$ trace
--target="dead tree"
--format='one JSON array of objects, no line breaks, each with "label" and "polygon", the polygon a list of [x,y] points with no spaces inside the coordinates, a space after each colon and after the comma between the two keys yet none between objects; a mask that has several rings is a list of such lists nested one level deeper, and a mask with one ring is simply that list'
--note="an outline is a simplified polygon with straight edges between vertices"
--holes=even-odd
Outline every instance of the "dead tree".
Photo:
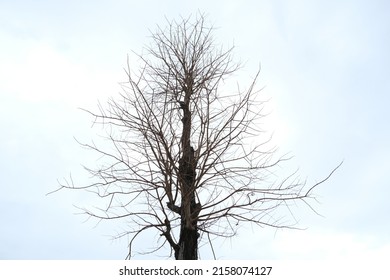
[{"label": "dead tree", "polygon": [[260,143],[261,131],[259,124],[263,103],[258,100],[256,87],[259,71],[245,91],[239,89],[230,95],[222,89],[225,80],[240,67],[232,60],[232,48],[225,50],[215,45],[212,36],[213,29],[206,26],[204,16],[169,22],[167,28],[159,28],[152,35],[152,43],[144,54],[139,56],[141,63],[140,71],[132,71],[129,61],[126,70],[128,79],[120,96],[110,99],[107,106],[100,106],[98,113],[87,111],[106,129],[111,149],[91,144],[81,144],[103,155],[105,159],[99,168],[86,169],[97,179],[87,186],[76,186],[73,182],[61,184],[61,188],[88,189],[107,201],[105,207],[99,210],[84,209],[85,213],[99,219],[123,219],[130,223],[130,228],[118,236],[131,235],[128,258],[132,257],[133,241],[146,230],[156,230],[160,237],[152,253],[168,245],[175,259],[198,259],[198,250],[200,242],[211,244],[210,236],[231,237],[236,234],[239,223],[252,223],[259,226],[284,227],[293,226],[279,220],[278,214],[292,202],[307,201],[316,185],[308,187],[291,176],[282,180],[272,178],[273,168],[286,158],[273,159],[275,150],[266,148],[265,141]]}]

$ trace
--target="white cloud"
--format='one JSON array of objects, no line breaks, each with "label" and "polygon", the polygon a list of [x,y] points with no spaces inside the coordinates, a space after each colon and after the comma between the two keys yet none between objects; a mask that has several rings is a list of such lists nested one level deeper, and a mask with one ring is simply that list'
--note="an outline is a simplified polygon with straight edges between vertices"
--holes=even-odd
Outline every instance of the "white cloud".
[{"label": "white cloud", "polygon": [[90,65],[75,61],[50,45],[44,42],[20,41],[16,43],[27,45],[15,52],[8,53],[6,57],[2,57],[2,63],[0,67],[0,73],[3,79],[0,87],[2,91],[17,97],[23,101],[34,102],[54,101],[80,107],[84,105],[107,97],[118,92],[119,88],[118,84],[120,77],[118,73],[121,69],[119,66],[116,72],[103,67],[97,69]]},{"label": "white cloud", "polygon": [[288,231],[278,232],[275,238],[275,247],[281,259],[291,260],[308,259],[318,260],[353,259],[364,259],[368,256],[379,259],[390,253],[390,243],[383,244],[378,247],[379,241],[373,236],[360,234],[356,232],[316,231],[313,229],[302,231]]}]

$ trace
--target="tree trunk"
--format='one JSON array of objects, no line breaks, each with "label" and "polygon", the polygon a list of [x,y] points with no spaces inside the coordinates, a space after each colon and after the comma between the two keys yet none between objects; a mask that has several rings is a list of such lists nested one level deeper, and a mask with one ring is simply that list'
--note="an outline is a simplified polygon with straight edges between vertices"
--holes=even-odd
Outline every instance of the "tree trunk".
[{"label": "tree trunk", "polygon": [[182,120],[183,126],[181,141],[182,149],[182,156],[179,161],[179,178],[181,190],[181,207],[180,211],[181,219],[180,235],[178,245],[175,251],[175,258],[178,260],[194,260],[198,259],[198,239],[199,235],[197,227],[197,220],[200,209],[200,203],[196,204],[195,193],[196,161],[194,155],[194,150],[190,143],[191,127],[191,113],[189,109],[189,98],[185,98],[185,102],[180,102],[181,109],[183,110],[183,116]]},{"label": "tree trunk", "polygon": [[197,260],[198,258],[198,233],[196,228],[194,229],[187,228],[183,222],[182,222],[179,242],[177,251],[175,252],[175,256],[176,260]]}]

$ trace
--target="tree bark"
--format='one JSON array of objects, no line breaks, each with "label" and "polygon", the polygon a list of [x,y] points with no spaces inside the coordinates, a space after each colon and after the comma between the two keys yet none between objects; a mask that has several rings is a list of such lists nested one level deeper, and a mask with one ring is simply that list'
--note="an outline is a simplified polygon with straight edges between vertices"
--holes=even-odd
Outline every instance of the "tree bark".
[{"label": "tree bark", "polygon": [[197,227],[197,221],[200,210],[200,203],[196,204],[195,191],[196,163],[194,152],[194,148],[190,145],[191,125],[191,112],[189,108],[190,93],[187,92],[184,103],[183,101],[179,102],[180,107],[183,111],[182,125],[183,125],[181,141],[182,149],[182,155],[179,161],[179,177],[181,189],[181,205],[180,210],[181,220],[180,235],[177,249],[175,251],[175,258],[178,260],[194,260],[198,259],[198,239],[199,235]]}]

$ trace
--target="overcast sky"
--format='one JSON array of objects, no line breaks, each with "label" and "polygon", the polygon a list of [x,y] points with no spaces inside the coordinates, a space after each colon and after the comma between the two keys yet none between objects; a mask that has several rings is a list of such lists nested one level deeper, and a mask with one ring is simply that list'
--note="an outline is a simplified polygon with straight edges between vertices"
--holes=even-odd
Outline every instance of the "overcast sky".
[{"label": "overcast sky", "polygon": [[[389,99],[390,81],[390,33],[389,4],[385,1],[158,1],[0,1],[0,221],[0,259],[124,259],[127,254],[127,239],[111,241],[111,236],[121,229],[121,224],[98,224],[79,215],[75,206],[94,203],[85,193],[65,191],[45,196],[58,186],[57,180],[72,175],[75,180],[85,183],[88,179],[80,164],[93,164],[97,157],[80,148],[73,137],[85,140],[96,139],[97,130],[91,129],[91,118],[77,108],[95,108],[98,100],[102,102],[120,91],[118,83],[125,80],[124,68],[128,53],[142,51],[142,46],[150,42],[148,37],[157,24],[164,26],[165,18],[174,19],[199,12],[206,13],[210,22],[216,27],[215,38],[226,46],[235,45],[235,57],[245,63],[237,81],[245,84],[261,64],[260,86],[265,86],[263,92],[265,100],[271,98],[266,108],[271,114],[265,121],[266,129],[274,132],[274,140],[281,152],[290,152],[294,157],[280,173],[299,168],[299,174],[311,184],[318,182],[344,159],[344,164],[330,180],[316,190],[319,203],[314,203],[315,208],[324,217],[317,216],[307,208],[299,209],[296,216],[303,231],[250,228],[242,230],[236,238],[216,244],[217,257],[221,259],[313,259],[375,257],[390,257],[389,189],[390,159]],[[200,251],[202,259],[211,259],[210,249],[205,248]],[[140,246],[151,246],[152,237],[145,237]],[[136,258],[158,258],[158,256],[137,256]]]}]

